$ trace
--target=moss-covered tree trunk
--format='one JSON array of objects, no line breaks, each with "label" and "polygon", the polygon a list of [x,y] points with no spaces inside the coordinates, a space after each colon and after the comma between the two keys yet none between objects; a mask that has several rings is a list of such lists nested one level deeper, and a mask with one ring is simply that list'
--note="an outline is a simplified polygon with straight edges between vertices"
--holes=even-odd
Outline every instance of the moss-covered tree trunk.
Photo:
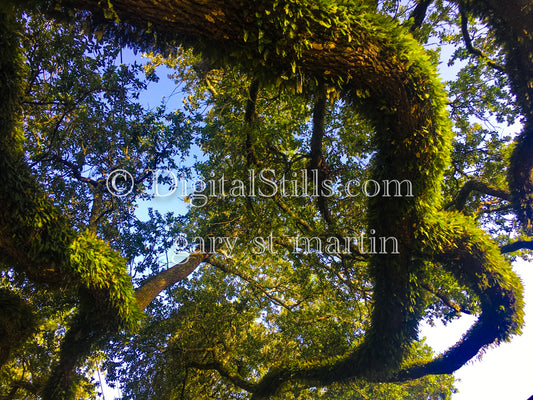
[{"label": "moss-covered tree trunk", "polygon": [[[370,176],[376,180],[410,180],[413,184],[413,197],[395,198],[373,198],[369,200],[368,229],[375,229],[377,236],[398,238],[400,255],[378,254],[371,257],[371,276],[374,286],[374,307],[371,326],[362,345],[343,357],[304,365],[297,364],[273,368],[258,382],[249,382],[218,364],[203,367],[216,369],[230,380],[261,398],[271,396],[287,381],[298,380],[313,384],[325,384],[344,379],[358,377],[379,381],[416,378],[428,374],[453,372],[485,346],[506,339],[521,328],[522,316],[521,285],[496,247],[472,222],[455,214],[441,211],[440,183],[449,159],[452,134],[445,109],[446,99],[433,67],[416,41],[402,28],[388,18],[375,12],[375,2],[360,2],[349,7],[277,0],[248,1],[204,0],[116,0],[109,2],[94,0],[72,0],[61,3],[94,11],[93,22],[109,17],[140,29],[149,30],[192,46],[216,62],[237,65],[265,83],[273,83],[283,75],[298,90],[315,90],[321,81],[339,90],[346,101],[350,103],[374,125],[377,151]],[[435,361],[421,365],[402,367],[410,345],[417,335],[417,327],[425,304],[422,289],[426,262],[439,262],[480,298],[483,312],[478,322],[456,346]],[[105,260],[114,260],[106,248],[91,239],[84,239],[74,253],[77,263],[91,252],[103,253]],[[528,178],[520,168],[514,189],[528,224]],[[513,81],[526,116],[530,92],[517,77]],[[525,146],[519,146],[514,159],[527,156],[529,135],[525,134]],[[117,304],[117,293],[111,292],[111,303],[123,318],[124,308]],[[106,264],[94,265],[90,263],[92,273],[113,270]],[[518,65],[525,62],[521,56],[509,55],[509,63]],[[92,275],[74,276],[90,282]],[[11,243],[6,249],[17,250],[17,244]],[[46,242],[46,238],[37,230],[37,236]],[[511,35],[509,42],[520,38]],[[63,262],[70,266],[73,258]],[[103,10],[101,4],[112,5]],[[30,272],[30,263],[24,266]]]}]

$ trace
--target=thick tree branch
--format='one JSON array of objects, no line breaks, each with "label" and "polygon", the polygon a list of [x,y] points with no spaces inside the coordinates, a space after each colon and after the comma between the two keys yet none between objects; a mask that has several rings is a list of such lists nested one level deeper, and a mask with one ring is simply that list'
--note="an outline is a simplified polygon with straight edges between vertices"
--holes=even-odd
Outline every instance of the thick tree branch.
[{"label": "thick tree branch", "polygon": [[454,202],[445,206],[448,208],[453,205],[456,210],[461,211],[463,210],[466,204],[469,195],[474,191],[480,192],[480,193],[496,197],[504,200],[511,201],[511,195],[508,191],[492,186],[480,181],[476,180],[471,180],[466,182],[459,192]]},{"label": "thick tree branch", "polygon": [[[438,182],[447,159],[442,149],[448,149],[451,138],[444,110],[445,100],[440,86],[436,81],[435,72],[409,35],[377,14],[365,19],[366,9],[355,10],[351,16],[333,28],[325,19],[315,22],[307,15],[305,20],[295,18],[292,40],[287,35],[282,54],[278,52],[280,25],[275,17],[256,18],[257,6],[274,8],[272,2],[210,1],[142,1],[114,0],[112,11],[121,19],[143,28],[159,29],[178,35],[179,39],[245,68],[253,68],[258,75],[271,77],[297,70],[307,78],[322,77],[326,70],[335,83],[342,82],[346,100],[357,105],[362,114],[371,120],[375,128],[377,149],[373,160],[372,179],[379,181],[401,178],[414,182],[414,196],[402,198],[369,198],[368,203],[368,226],[381,230],[384,235],[399,238],[399,254],[374,254],[370,260],[370,271],[374,286],[374,305],[371,324],[362,343],[348,354],[314,363],[292,363],[285,367],[274,367],[254,385],[234,378],[234,383],[254,393],[254,398],[265,398],[274,394],[287,382],[296,380],[323,385],[354,378],[382,381],[389,379],[413,379],[427,374],[452,372],[476,355],[481,348],[507,338],[519,328],[522,315],[520,283],[490,241],[465,220],[455,220],[456,214],[448,213],[435,220],[436,209],[427,203],[438,198]],[[459,343],[433,362],[400,371],[411,344],[417,335],[417,328],[425,302],[414,281],[424,274],[424,261],[416,258],[420,247],[428,246],[428,253],[442,255],[435,260],[446,265],[458,281],[466,283],[481,299],[483,312],[478,322]],[[249,26],[260,27],[271,47],[258,46],[256,41],[247,41]],[[97,0],[72,1],[97,11],[103,3]],[[155,290],[145,290],[151,295],[143,296],[142,304],[167,283],[154,279]],[[343,26],[350,31],[350,35],[331,36],[335,29]],[[428,227],[432,221],[438,221],[432,232],[422,231],[419,226]],[[309,46],[298,46],[307,39]],[[419,243],[426,234],[429,239]],[[295,4],[287,2],[289,8]]]},{"label": "thick tree branch", "polygon": [[[485,241],[481,231],[471,226],[472,222],[456,214],[455,218],[443,223],[439,222],[432,226],[430,236],[433,237],[445,234],[450,242],[435,254],[435,261],[439,263],[455,277],[459,283],[467,285],[479,298],[482,312],[478,319],[465,335],[464,339],[430,362],[417,365],[407,366],[396,374],[395,380],[415,379],[428,374],[447,374],[453,372],[477,354],[481,348],[489,345],[495,341],[500,342],[508,339],[510,334],[515,333],[523,323],[523,309],[522,286],[520,279],[514,274],[508,262],[499,254],[495,245]],[[505,278],[508,274],[509,278],[506,287],[497,283]]]},{"label": "thick tree branch", "polygon": [[187,261],[176,265],[155,275],[142,284],[139,288],[135,290],[135,297],[140,308],[144,309],[164,290],[178,282],[184,279],[194,271],[198,266],[202,262],[206,259],[207,255],[200,253],[194,253],[189,256]]},{"label": "thick tree branch", "polygon": [[310,146],[310,159],[307,168],[307,173],[311,178],[316,173],[317,187],[318,192],[317,205],[319,211],[329,227],[334,224],[328,205],[327,197],[322,194],[323,182],[327,179],[329,174],[326,161],[323,155],[323,139],[325,135],[325,118],[327,102],[327,97],[322,93],[324,92],[323,85],[321,85],[320,92],[315,101],[313,112],[313,128]]},{"label": "thick tree branch", "polygon": [[[388,20],[373,14],[371,19],[366,18],[367,8],[356,10],[333,27],[318,14],[291,21],[296,30],[284,38],[282,52],[276,47],[280,42],[279,33],[282,29],[274,12],[283,8],[273,1],[250,2],[211,0],[200,3],[190,0],[174,2],[115,0],[112,9],[121,20],[145,29],[150,22],[153,30],[160,30],[177,35],[178,39],[227,63],[233,63],[273,82],[282,75],[287,75],[297,89],[303,78],[322,79],[326,72],[332,82],[342,87],[345,100],[357,106],[362,115],[370,119],[375,127],[377,148],[370,177],[379,182],[400,178],[411,181],[415,190],[412,197],[394,198],[368,198],[368,227],[382,230],[381,235],[398,238],[399,254],[376,254],[371,257],[371,278],[374,282],[374,305],[371,325],[362,344],[345,356],[308,365],[296,363],[283,368],[272,368],[253,388],[254,398],[265,398],[277,392],[286,381],[296,380],[324,384],[355,377],[385,381],[400,368],[417,333],[417,328],[425,303],[422,295],[412,280],[424,271],[423,263],[413,253],[422,234],[417,227],[427,225],[426,217],[436,211],[427,202],[438,198],[436,180],[440,179],[447,156],[442,150],[448,148],[451,137],[444,110],[446,99],[425,56],[417,49],[412,39]],[[469,335],[443,356],[446,360],[422,365],[416,371],[396,374],[404,379],[410,379],[439,371],[450,372],[458,368],[475,355],[481,348],[513,333],[521,321],[520,288],[506,282],[515,276],[505,269],[505,260],[493,260],[494,252],[489,240],[463,221],[454,226],[429,238],[445,238],[444,244],[453,242],[446,237],[462,227],[464,235],[455,240],[446,257],[454,273],[469,284],[482,299],[483,311],[480,321]],[[470,248],[475,239],[479,257],[472,263],[468,253],[457,256],[454,252]],[[76,3],[97,11],[102,3],[95,0],[72,0]],[[270,11],[270,17],[256,18],[258,5]],[[350,35],[331,35],[343,27],[348,28]],[[443,223],[451,222],[456,214],[445,214],[441,219]],[[263,34],[262,44],[258,45],[257,40],[247,40],[252,33],[256,39]],[[442,243],[437,240],[425,242],[429,245]],[[490,288],[486,287],[485,279],[490,281]],[[463,265],[467,271],[461,276]],[[295,3],[286,3],[288,9]]]},{"label": "thick tree branch", "polygon": [[417,5],[409,17],[414,19],[413,25],[411,25],[410,30],[412,32],[420,28],[421,27],[426,16],[427,10],[429,6],[434,0],[423,0],[419,1]]}]

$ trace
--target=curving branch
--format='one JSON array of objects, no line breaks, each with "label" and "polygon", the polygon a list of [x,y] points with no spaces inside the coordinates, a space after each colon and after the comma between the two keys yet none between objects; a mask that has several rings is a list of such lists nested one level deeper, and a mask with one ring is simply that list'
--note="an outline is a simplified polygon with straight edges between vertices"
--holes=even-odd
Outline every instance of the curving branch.
[{"label": "curving branch", "polygon": [[482,59],[486,61],[487,65],[499,71],[504,73],[506,72],[505,67],[493,61],[485,54],[480,50],[474,47],[468,30],[468,17],[461,2],[459,2],[459,7],[461,23],[461,31],[465,45],[468,51],[473,55]]},{"label": "curving branch", "polygon": [[[523,322],[523,302],[521,281],[513,272],[508,262],[503,258],[494,244],[486,240],[487,234],[472,226],[472,222],[459,214],[449,215],[436,215],[436,222],[429,226],[427,243],[435,255],[434,260],[440,263],[462,284],[466,286],[480,298],[482,312],[477,321],[465,335],[463,339],[431,362],[419,365],[414,364],[401,369],[392,380],[416,379],[427,374],[447,374],[452,373],[477,354],[480,347],[509,340],[509,333],[519,332]],[[445,246],[431,238],[445,235]],[[503,279],[507,279],[508,287],[497,283]]]},{"label": "curving branch", "polygon": [[[279,42],[274,35],[282,30],[276,24],[272,1],[260,1],[262,7],[271,9],[269,18],[262,18],[258,28],[272,46],[258,46],[255,42],[246,40],[250,32],[244,33],[241,21],[255,20],[257,4],[252,2],[249,8],[239,2],[215,0],[203,2],[201,6],[191,0],[172,3],[147,2],[147,7],[124,0],[116,0],[112,8],[122,20],[140,26],[150,22],[153,28],[176,34],[182,40],[206,52],[211,57],[249,68],[259,75],[274,78],[291,70],[320,79],[327,70],[331,80],[342,79],[345,99],[355,105],[361,113],[374,123],[378,150],[374,158],[371,178],[377,181],[399,179],[412,181],[416,192],[412,198],[369,198],[368,228],[380,228],[380,235],[397,237],[400,241],[400,255],[380,254],[372,256],[370,260],[372,277],[374,281],[374,308],[371,325],[363,343],[347,355],[306,365],[299,364],[274,367],[257,383],[246,382],[234,377],[227,377],[253,394],[255,399],[265,398],[275,393],[286,383],[294,380],[324,384],[356,377],[372,380],[409,379],[438,371],[450,372],[458,368],[484,347],[514,332],[520,324],[520,301],[503,300],[520,298],[520,285],[515,282],[502,284],[515,276],[509,271],[500,275],[493,265],[505,269],[505,261],[494,259],[494,247],[486,237],[481,238],[471,223],[462,222],[460,231],[464,234],[455,240],[448,239],[446,231],[440,232],[430,254],[437,254],[443,243],[455,244],[444,259],[459,279],[463,279],[483,300],[483,312],[474,331],[443,356],[447,362],[435,361],[405,372],[399,369],[409,349],[409,345],[416,337],[417,326],[425,304],[424,298],[412,281],[423,277],[424,263],[417,258],[415,249],[422,247],[424,233],[439,206],[439,182],[448,159],[451,135],[445,109],[446,101],[426,58],[418,51],[407,50],[416,46],[401,29],[373,14],[371,20],[365,20],[366,9],[353,10],[347,20],[337,24],[348,27],[355,42],[342,37],[333,40],[331,33],[336,31],[328,24],[310,23],[311,36],[303,29],[294,33],[294,40],[286,42],[282,58],[275,44]],[[416,68],[410,69],[401,62],[402,57],[390,56],[405,53]],[[99,5],[94,1],[81,1],[77,3],[98,11]],[[488,279],[492,286],[486,289],[479,282],[480,276]],[[443,214],[439,219],[444,222],[453,220],[455,214]],[[472,260],[465,249],[476,250],[476,260]],[[295,20],[295,27],[308,26],[305,21]],[[266,60],[262,63],[247,64],[245,60]],[[472,274],[461,275],[462,267]],[[307,40],[310,45],[301,47],[300,43]],[[216,50],[224,48],[223,56]],[[456,252],[461,250],[466,252],[458,256]],[[494,312],[493,305],[501,311]]]},{"label": "curving branch", "polygon": [[[323,19],[328,13],[327,4],[310,1],[286,2],[286,8],[280,6],[279,0],[260,0],[247,3],[235,0],[183,0],[179,2],[148,0],[114,0],[111,12],[120,20],[142,29],[148,28],[172,35],[180,41],[207,53],[209,57],[253,71],[268,83],[285,74],[297,90],[302,90],[303,78],[320,79],[325,75],[342,90],[343,98],[374,125],[376,150],[369,177],[376,181],[407,180],[413,182],[413,197],[373,197],[368,200],[368,229],[376,229],[379,236],[398,238],[400,254],[372,254],[369,260],[371,278],[374,284],[371,324],[362,343],[345,355],[309,363],[297,362],[273,367],[259,380],[251,382],[224,371],[224,365],[211,365],[235,384],[253,393],[253,399],[263,399],[275,394],[288,382],[297,381],[310,385],[324,385],[355,378],[378,382],[412,379],[429,374],[454,372],[486,346],[505,340],[520,329],[522,318],[521,284],[490,239],[474,226],[473,222],[454,213],[440,212],[440,185],[444,168],[449,162],[452,134],[445,108],[447,101],[429,60],[406,30],[362,4],[336,12],[337,20]],[[480,298],[482,311],[477,323],[457,344],[435,360],[418,365],[405,365],[412,342],[417,338],[417,327],[425,308],[425,297],[418,284],[424,281],[428,259],[439,263]],[[23,226],[4,208],[0,208],[1,248],[9,251],[10,261],[19,261],[15,256],[51,257],[44,251],[36,249],[32,242],[35,237],[47,242],[46,233],[29,223]],[[41,216],[38,202],[25,197],[22,207],[6,196],[7,191],[13,192],[13,157],[23,169],[20,154],[13,156],[13,148],[19,148],[12,134],[12,127],[1,124],[0,129],[9,145],[0,147],[3,178],[8,185],[0,185],[0,206],[10,205],[31,221]],[[70,330],[62,354],[68,354],[78,342],[83,351],[73,351],[77,357],[105,333],[108,326],[93,324],[93,328],[80,337],[75,336],[80,330]],[[66,356],[59,364],[68,366],[49,381],[46,400],[61,398],[60,391],[67,387],[75,364],[76,358]],[[98,254],[108,261],[106,268],[121,260],[114,259],[104,245],[91,242],[80,247],[77,255]],[[63,2],[90,10],[103,19],[102,1],[94,0],[72,0]],[[298,6],[290,25],[291,31],[280,40],[280,32],[286,32],[279,21],[286,21],[286,10]],[[65,255],[59,251],[59,258],[54,261],[60,278]],[[48,225],[51,232],[60,235],[65,230],[55,222]],[[89,299],[96,301],[99,291],[92,286],[86,289],[92,294]],[[2,51],[1,63],[17,58]],[[261,42],[248,40],[250,33],[265,39]],[[269,12],[257,17],[258,6]],[[88,277],[82,274],[76,282],[84,283]],[[101,324],[106,321],[101,317],[96,320]]]},{"label": "curving branch", "polygon": [[464,208],[469,195],[474,191],[480,192],[480,193],[496,197],[507,201],[511,201],[511,194],[506,190],[495,187],[474,179],[469,181],[465,183],[458,193],[454,202],[449,204],[448,204],[446,208],[453,206],[457,210],[461,212]]}]

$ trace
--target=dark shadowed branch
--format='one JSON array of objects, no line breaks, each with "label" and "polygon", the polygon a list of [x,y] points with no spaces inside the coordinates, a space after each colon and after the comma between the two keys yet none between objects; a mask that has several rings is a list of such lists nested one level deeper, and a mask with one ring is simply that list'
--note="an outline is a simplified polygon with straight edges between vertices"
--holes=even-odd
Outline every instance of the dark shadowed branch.
[{"label": "dark shadowed branch", "polygon": [[487,55],[480,50],[474,47],[468,30],[468,17],[461,3],[460,2],[459,6],[461,21],[461,30],[464,42],[468,51],[473,55],[477,57],[481,58],[486,61],[488,65],[497,70],[501,72],[506,72],[505,67],[489,59]]},{"label": "dark shadowed branch", "polygon": [[446,208],[454,207],[457,211],[462,211],[464,208],[469,195],[474,191],[484,194],[492,196],[505,200],[510,201],[511,197],[510,193],[506,190],[498,188],[477,180],[470,180],[461,188],[454,202],[450,204],[448,204]]},{"label": "dark shadowed branch", "polygon": [[510,243],[506,245],[501,246],[500,249],[501,253],[509,253],[523,249],[533,250],[533,241],[515,241],[517,242]]}]

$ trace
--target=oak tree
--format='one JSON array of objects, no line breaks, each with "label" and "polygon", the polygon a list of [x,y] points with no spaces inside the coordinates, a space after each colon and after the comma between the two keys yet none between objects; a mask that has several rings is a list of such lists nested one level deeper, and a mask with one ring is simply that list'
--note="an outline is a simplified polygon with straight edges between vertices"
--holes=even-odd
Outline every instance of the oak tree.
[{"label": "oak tree", "polygon": [[[126,398],[270,397],[335,398],[337,391],[375,398],[380,390],[419,393],[422,398],[450,395],[449,379],[427,376],[452,373],[484,348],[519,333],[523,318],[520,280],[512,273],[506,253],[531,247],[532,217],[532,5],[526,1],[388,2],[362,1],[180,1],[26,1],[26,11],[78,22],[55,38],[76,43],[57,60],[44,48],[32,53],[32,17],[22,29],[14,4],[1,8],[2,68],[0,238],[3,269],[1,362],[11,369],[18,350],[29,352],[43,318],[68,328],[44,382],[11,382],[12,398],[19,389],[47,399],[74,398],[78,378],[74,371],[99,348],[108,348],[110,373],[123,384]],[[147,113],[128,98],[140,85],[131,69],[113,64],[103,53],[117,50],[71,34],[77,29],[120,45],[158,52],[178,68],[176,77],[187,84],[186,114]],[[149,171],[161,166],[173,168],[194,144],[206,155],[183,175],[214,183],[192,193],[189,214],[179,218],[152,213],[149,222],[137,221],[131,208],[149,185]],[[435,358],[417,340],[417,326],[424,316],[451,319],[459,312],[479,313],[478,321],[456,345]],[[434,69],[439,52],[421,47],[431,39],[456,46],[453,59],[465,61],[447,97]],[[163,269],[153,255],[170,250],[178,234],[212,245],[187,248],[189,259]],[[121,165],[132,172],[135,190],[119,200],[105,189],[104,172]],[[478,121],[512,121],[520,116],[523,127],[515,142],[483,127]],[[266,174],[255,192],[237,182],[250,182],[254,171]],[[405,382],[424,377],[425,381],[392,387],[389,382]],[[127,273],[126,266],[142,275],[139,281]],[[227,179],[227,193],[217,186]],[[62,298],[64,307],[49,307]],[[510,243],[509,234],[523,236]]]}]

